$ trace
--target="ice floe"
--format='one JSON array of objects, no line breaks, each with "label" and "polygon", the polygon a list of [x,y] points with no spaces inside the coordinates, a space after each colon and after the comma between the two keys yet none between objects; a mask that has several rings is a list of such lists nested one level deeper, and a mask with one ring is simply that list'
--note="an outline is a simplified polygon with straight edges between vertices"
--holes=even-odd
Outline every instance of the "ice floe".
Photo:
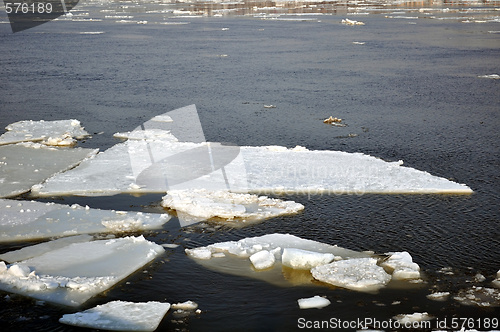
[{"label": "ice floe", "polygon": [[205,189],[196,189],[192,190],[176,190],[168,191],[167,195],[163,197],[162,206],[167,208],[174,209],[179,213],[184,213],[189,215],[194,218],[198,218],[202,220],[217,217],[231,220],[235,218],[247,220],[260,220],[286,214],[296,213],[305,208],[302,204],[292,201],[288,201],[250,194],[232,193],[228,191],[208,191]]},{"label": "ice floe", "polygon": [[192,189],[225,190],[242,193],[259,193],[274,192],[313,194],[328,193],[472,193],[471,188],[412,168],[402,166],[402,162],[386,162],[380,159],[359,153],[351,153],[336,151],[312,151],[302,148],[236,146],[205,142],[203,131],[193,104],[155,117],[132,131],[115,135],[130,140],[116,145],[69,171],[50,178],[40,187],[34,188],[34,192],[40,196],[55,195],[107,195],[119,193],[164,193],[170,190]]},{"label": "ice floe", "polygon": [[67,120],[46,121],[42,120],[38,121],[29,120],[16,122],[11,124],[6,127],[7,132],[0,136],[0,145],[31,141],[32,142],[41,142],[47,145],[61,145],[65,146],[74,144],[76,139],[81,139],[89,135],[83,128],[78,120],[73,119]]},{"label": "ice floe", "polygon": [[99,305],[90,309],[72,314],[66,314],[58,320],[60,322],[69,325],[96,329],[118,331],[155,331],[165,315],[170,308],[170,304],[152,301],[148,302],[138,303],[122,301],[114,301]]},{"label": "ice floe", "polygon": [[9,292],[20,294],[44,301],[71,306],[77,306],[82,304],[92,297],[108,289],[164,252],[162,247],[141,237],[124,237],[123,238],[72,243],[68,245],[44,252],[39,255],[8,265],[2,262],[0,269],[0,289]]},{"label": "ice floe", "polygon": [[91,233],[116,233],[155,229],[159,228],[172,217],[167,213],[159,214],[94,209],[77,205],[70,206],[52,203],[45,203],[33,201],[23,201],[0,199],[0,242],[7,242]]},{"label": "ice floe", "polygon": [[65,171],[77,165],[84,160],[91,158],[99,151],[97,150],[81,148],[60,148],[50,147],[37,143],[27,143],[23,143],[0,146],[0,198],[13,197],[29,191],[33,185],[39,184],[52,175]]},{"label": "ice floe", "polygon": [[358,25],[364,25],[366,24],[360,21],[352,20],[351,20],[347,18],[346,19],[342,19],[341,23],[347,25],[353,25],[351,26]]},{"label": "ice floe", "polygon": [[[304,239],[288,234],[269,234],[260,237],[246,238],[236,241],[228,241],[185,250],[188,256],[192,258],[201,265],[213,270],[230,274],[260,279],[279,286],[304,285],[311,285],[315,283],[314,279],[333,285],[359,291],[375,291],[388,284],[393,277],[390,273],[394,273],[401,264],[400,262],[395,263],[396,268],[387,268],[388,272],[382,266],[382,260],[372,253],[358,252],[335,246],[311,240]],[[396,275],[396,280],[401,278]]]},{"label": "ice floe", "polygon": [[320,296],[316,296],[309,298],[302,298],[298,300],[298,304],[300,309],[306,309],[315,308],[320,309],[325,307],[331,304],[331,302],[326,298]]},{"label": "ice floe", "polygon": [[477,77],[479,78],[495,79],[500,79],[500,75],[496,74],[492,74],[488,75],[481,75]]}]

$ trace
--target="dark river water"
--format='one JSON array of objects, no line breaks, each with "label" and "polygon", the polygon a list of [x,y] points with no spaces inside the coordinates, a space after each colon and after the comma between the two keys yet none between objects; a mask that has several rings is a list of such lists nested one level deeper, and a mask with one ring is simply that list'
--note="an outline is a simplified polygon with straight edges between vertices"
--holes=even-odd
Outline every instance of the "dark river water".
[{"label": "dark river water", "polygon": [[[113,300],[182,302],[189,299],[198,303],[202,313],[183,318],[168,313],[158,329],[163,330],[215,331],[280,331],[301,330],[299,320],[353,320],[373,317],[385,322],[399,313],[427,312],[436,318],[434,322],[468,317],[480,323],[499,316],[499,298],[488,307],[466,306],[452,298],[461,290],[476,286],[490,287],[500,264],[499,152],[500,138],[500,80],[477,77],[500,73],[500,13],[492,7],[467,12],[464,7],[451,7],[451,11],[398,8],[383,8],[355,16],[344,6],[325,15],[256,17],[252,15],[234,15],[174,18],[158,11],[147,13],[143,7],[124,7],[122,2],[78,4],[76,13],[90,12],[80,20],[58,20],[12,35],[7,24],[0,24],[0,128],[18,120],[51,120],[77,118],[93,136],[78,146],[106,149],[119,142],[111,136],[116,132],[131,130],[155,115],[196,103],[206,139],[244,145],[301,145],[310,149],[361,152],[390,161],[404,160],[405,165],[470,186],[475,192],[470,195],[361,195],[285,196],[306,206],[301,214],[275,218],[244,228],[204,224],[181,228],[175,217],[160,230],[143,234],[155,243],[175,243],[180,245],[105,293],[89,301],[81,310]],[[408,288],[389,287],[374,295],[323,286],[281,288],[261,281],[223,274],[205,269],[187,257],[183,249],[276,232],[286,233],[355,250],[371,250],[377,252],[408,251],[424,273],[426,283]],[[0,293],[0,329],[14,331],[71,331],[79,329],[57,323],[61,315],[78,309],[38,304],[28,298]],[[108,209],[161,212],[160,195],[104,197],[55,197],[46,200]],[[323,309],[299,310],[297,298],[325,295],[333,304]],[[435,290],[451,292],[451,297],[442,303],[425,298]],[[344,119],[348,127],[335,127],[322,123],[330,115]],[[129,15],[148,24],[118,23],[111,16]],[[1,252],[20,248],[30,243],[0,245]],[[346,17],[366,23],[351,27],[340,23]],[[478,272],[487,278],[483,282],[473,280]],[[484,329],[479,323],[468,328]],[[263,108],[270,103],[277,108]]]}]

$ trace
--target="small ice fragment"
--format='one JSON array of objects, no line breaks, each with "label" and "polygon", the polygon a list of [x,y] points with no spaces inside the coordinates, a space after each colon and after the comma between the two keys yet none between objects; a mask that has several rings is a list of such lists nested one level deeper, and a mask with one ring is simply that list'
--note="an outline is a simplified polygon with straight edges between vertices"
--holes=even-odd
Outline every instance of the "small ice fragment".
[{"label": "small ice fragment", "polygon": [[342,19],[341,23],[347,25],[352,25],[350,26],[359,25],[365,25],[365,23],[359,21],[353,20],[351,20],[347,18],[346,19]]},{"label": "small ice fragment", "polygon": [[196,302],[190,300],[180,303],[172,304],[171,307],[172,309],[177,310],[195,310],[198,308],[198,304]]},{"label": "small ice fragment", "polygon": [[477,77],[479,78],[495,79],[500,79],[500,75],[496,74],[492,74],[488,75],[481,75]]},{"label": "small ice fragment", "polygon": [[59,322],[70,325],[97,329],[121,331],[155,331],[170,307],[170,303],[153,302],[137,303],[121,301],[113,301],[81,312],[63,315]]},{"label": "small ice fragment", "polygon": [[334,255],[330,253],[321,253],[298,249],[292,248],[284,248],[282,256],[282,264],[288,267],[295,269],[308,270],[319,265],[328,264],[334,260]]},{"label": "small ice fragment", "polygon": [[173,249],[178,247],[180,245],[171,243],[169,244],[162,244],[161,246],[165,248],[168,248]]},{"label": "small ice fragment", "polygon": [[448,298],[450,294],[450,292],[435,292],[428,295],[427,296],[428,299],[436,301],[446,301]]},{"label": "small ice fragment", "polygon": [[392,317],[395,319],[402,325],[407,325],[415,322],[419,322],[426,321],[432,319],[432,315],[431,317],[427,312],[421,313],[416,313],[418,312],[411,314],[402,314]]},{"label": "small ice fragment", "polygon": [[420,278],[420,267],[415,262],[414,264],[411,255],[407,252],[392,252],[386,254],[390,255],[389,258],[382,263],[381,266],[386,267],[392,270],[392,277],[397,280],[417,279]]},{"label": "small ice fragment", "polygon": [[249,258],[255,268],[255,269],[260,270],[267,269],[273,266],[275,262],[275,257],[273,254],[266,250],[262,250],[250,256]]},{"label": "small ice fragment", "polygon": [[302,298],[298,300],[298,304],[300,308],[301,309],[305,309],[316,308],[320,309],[327,306],[331,304],[331,302],[327,299],[323,297],[319,296],[315,296],[310,298]]}]

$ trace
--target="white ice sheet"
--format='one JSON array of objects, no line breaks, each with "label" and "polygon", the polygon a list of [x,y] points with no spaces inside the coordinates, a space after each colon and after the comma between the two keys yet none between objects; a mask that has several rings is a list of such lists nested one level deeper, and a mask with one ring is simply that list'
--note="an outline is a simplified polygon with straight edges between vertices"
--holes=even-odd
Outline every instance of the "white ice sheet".
[{"label": "white ice sheet", "polygon": [[166,313],[170,308],[170,304],[152,301],[148,302],[139,303],[120,301],[113,301],[81,312],[63,315],[59,322],[70,325],[102,330],[123,331],[155,331]]},{"label": "white ice sheet", "polygon": [[29,191],[33,185],[39,184],[49,177],[55,174],[69,169],[77,165],[83,160],[90,158],[96,154],[98,150],[79,148],[59,148],[49,147],[36,143],[21,143],[10,145],[0,146],[0,198],[13,197]]},{"label": "white ice sheet", "polygon": [[132,231],[155,229],[159,228],[172,217],[168,214],[157,214],[94,209],[77,205],[70,206],[52,203],[44,203],[32,201],[24,201],[0,199],[0,242],[7,242],[91,233],[118,233]]},{"label": "white ice sheet", "polygon": [[143,236],[75,243],[45,252],[37,256],[10,265],[5,269],[0,269],[0,289],[9,292],[20,294],[44,301],[71,306],[79,306],[92,297],[108,289],[164,252],[162,247],[145,239]]}]

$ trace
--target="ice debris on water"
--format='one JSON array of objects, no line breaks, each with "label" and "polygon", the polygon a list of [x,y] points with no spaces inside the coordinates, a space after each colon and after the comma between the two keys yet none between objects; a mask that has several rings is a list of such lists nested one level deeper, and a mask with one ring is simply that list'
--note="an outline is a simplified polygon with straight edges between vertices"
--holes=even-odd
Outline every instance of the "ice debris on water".
[{"label": "ice debris on water", "polygon": [[500,79],[500,75],[496,74],[491,74],[487,75],[481,75],[477,77],[479,78],[495,79]]},{"label": "ice debris on water", "polygon": [[478,286],[474,286],[467,289],[463,289],[458,292],[453,298],[457,301],[464,305],[476,306],[481,307],[500,307],[500,289],[496,288],[491,288]]},{"label": "ice debris on water", "polygon": [[359,21],[353,20],[351,20],[347,18],[343,19],[342,19],[341,23],[347,25],[352,25],[350,26],[359,25],[365,25],[365,23]]},{"label": "ice debris on water", "polygon": [[427,296],[428,299],[436,301],[445,301],[449,298],[450,294],[450,292],[435,292],[428,295]]},{"label": "ice debris on water", "polygon": [[92,297],[108,289],[164,252],[162,247],[140,236],[114,239],[72,243],[68,245],[42,252],[38,255],[9,265],[1,264],[0,269],[0,290],[20,294],[44,301],[71,306],[79,306]]},{"label": "ice debris on water", "polygon": [[235,218],[250,220],[259,220],[273,217],[285,214],[291,214],[296,213],[304,209],[304,205],[292,201],[288,201],[250,194],[233,193],[228,191],[209,191],[205,189],[195,189],[191,190],[176,190],[168,191],[168,194],[162,198],[161,206],[176,210],[197,218],[206,219],[217,217],[231,220]]},{"label": "ice debris on water", "polygon": [[72,314],[65,314],[59,320],[60,323],[75,326],[102,330],[123,331],[155,331],[165,315],[170,308],[170,304],[154,301],[138,303],[122,301],[113,301],[102,305],[99,305],[90,309]]},{"label": "ice debris on water", "polygon": [[[384,262],[372,253],[358,252],[311,240],[304,239],[288,234],[269,234],[260,237],[246,238],[236,241],[228,241],[185,250],[188,256],[194,259],[200,264],[213,270],[260,279],[279,285],[299,284],[310,283],[314,279],[343,288],[360,291],[375,291],[386,285],[393,279],[411,279],[420,277],[418,265],[412,262],[411,257],[408,253],[389,253],[394,258],[390,266],[383,267]],[[411,268],[411,273],[399,273],[401,268]],[[254,271],[248,269],[248,264],[244,262],[248,260],[253,267]],[[234,257],[242,259],[235,261]]]},{"label": "ice debris on water", "polygon": [[0,146],[0,198],[13,197],[28,192],[34,186],[39,184],[52,175],[65,171],[74,167],[84,160],[92,158],[99,150],[81,148],[65,149],[61,149],[50,147],[37,143],[28,142],[23,143]]},{"label": "ice debris on water", "polygon": [[302,298],[298,300],[298,304],[300,309],[306,309],[315,308],[320,309],[325,307],[331,304],[331,302],[326,298],[316,295],[316,296],[309,298]]},{"label": "ice debris on water", "polygon": [[492,282],[494,286],[498,287],[499,289],[500,287],[500,269],[496,274],[496,279]]},{"label": "ice debris on water", "polygon": [[76,205],[71,206],[52,203],[45,203],[33,201],[20,201],[0,199],[0,242],[6,242],[62,236],[90,233],[116,233],[155,229],[159,228],[172,217],[167,213],[159,214],[137,212],[125,212],[95,209]]},{"label": "ice debris on water", "polygon": [[6,127],[7,132],[0,136],[0,145],[24,142],[40,142],[46,145],[66,146],[75,144],[77,139],[82,139],[89,135],[83,128],[78,120],[73,119],[69,120],[65,120],[47,121],[43,120],[37,121],[29,120],[16,122],[11,124]]},{"label": "ice debris on water", "polygon": [[411,326],[410,324],[415,322],[419,322],[431,320],[434,317],[430,316],[427,312],[420,313],[416,312],[412,314],[402,314],[392,317],[402,325]]},{"label": "ice debris on water", "polygon": [[402,280],[411,279],[416,279],[420,278],[420,268],[417,264],[413,262],[411,255],[407,252],[397,252],[395,253],[391,252],[386,255],[390,255],[380,266],[386,267],[392,270],[392,278]]}]

